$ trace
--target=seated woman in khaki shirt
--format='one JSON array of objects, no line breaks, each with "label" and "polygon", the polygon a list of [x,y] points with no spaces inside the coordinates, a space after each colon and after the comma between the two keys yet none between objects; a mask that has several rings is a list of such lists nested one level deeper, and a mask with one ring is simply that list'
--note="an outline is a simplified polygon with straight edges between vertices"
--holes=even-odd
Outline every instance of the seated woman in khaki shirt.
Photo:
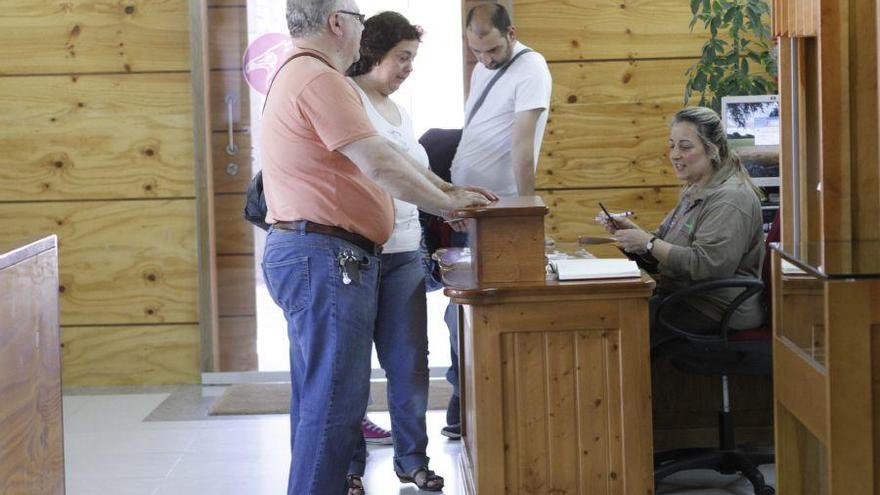
[{"label": "seated woman in khaki shirt", "polygon": [[[713,110],[702,107],[689,107],[678,112],[672,120],[669,141],[669,156],[677,177],[685,183],[677,205],[666,217],[658,229],[649,233],[627,219],[615,219],[616,229],[599,214],[600,219],[625,251],[655,259],[658,263],[657,289],[652,302],[652,323],[654,307],[663,296],[697,282],[726,278],[760,278],[764,249],[759,191],[753,184],[735,152],[730,151],[720,118]],[[743,289],[721,289],[696,296],[674,309],[675,318],[681,325],[695,332],[710,332],[718,328],[724,309]],[[744,302],[730,319],[730,328],[746,329],[760,326],[766,317],[758,295]],[[658,335],[652,324],[652,347],[666,340],[668,336]]]}]

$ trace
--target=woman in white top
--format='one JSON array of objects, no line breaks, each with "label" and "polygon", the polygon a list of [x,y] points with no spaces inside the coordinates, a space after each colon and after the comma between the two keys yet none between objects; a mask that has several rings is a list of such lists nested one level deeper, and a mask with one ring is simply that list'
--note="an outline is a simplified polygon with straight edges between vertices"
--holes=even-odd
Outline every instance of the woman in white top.
[{"label": "woman in white top", "polygon": [[[429,459],[426,454],[427,438],[425,419],[429,384],[425,274],[420,248],[421,234],[417,206],[395,199],[395,225],[391,237],[383,247],[379,295],[379,309],[373,337],[380,363],[388,380],[388,401],[393,434],[395,472],[401,481],[415,483],[421,490],[441,491],[445,480],[428,469]],[[396,146],[414,167],[429,168],[428,156],[415,137],[410,118],[406,111],[389,98],[412,72],[422,33],[420,28],[411,24],[404,16],[394,12],[383,12],[366,20],[361,42],[361,59],[348,70],[353,85],[360,94],[367,113],[377,131]],[[366,444],[362,439],[350,465],[348,479],[349,495],[362,495],[364,491],[361,478],[365,472]]]}]

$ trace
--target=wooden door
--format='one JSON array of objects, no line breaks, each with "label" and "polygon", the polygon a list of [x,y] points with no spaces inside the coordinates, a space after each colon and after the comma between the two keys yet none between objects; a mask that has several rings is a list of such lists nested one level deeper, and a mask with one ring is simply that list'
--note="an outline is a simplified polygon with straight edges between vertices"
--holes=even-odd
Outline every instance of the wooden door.
[{"label": "wooden door", "polygon": [[217,301],[217,327],[214,350],[218,358],[214,371],[253,371],[257,369],[256,334],[256,311],[253,227],[242,219],[245,189],[251,176],[251,163],[252,157],[249,90],[242,74],[241,60],[248,43],[247,0],[208,0],[205,31],[208,45],[209,87],[208,119],[211,131],[210,168],[213,180],[209,187],[213,200],[211,220],[215,231],[214,242]]}]

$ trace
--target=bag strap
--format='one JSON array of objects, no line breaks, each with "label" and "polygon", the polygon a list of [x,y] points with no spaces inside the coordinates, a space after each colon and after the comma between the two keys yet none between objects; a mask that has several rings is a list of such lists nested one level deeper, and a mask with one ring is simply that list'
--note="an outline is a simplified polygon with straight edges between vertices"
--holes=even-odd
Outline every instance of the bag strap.
[{"label": "bag strap", "polygon": [[293,60],[297,58],[307,56],[316,59],[333,68],[331,64],[327,60],[322,57],[312,53],[304,51],[293,55],[286,60],[274,73],[267,89],[266,96],[261,113],[264,113],[265,111],[266,104],[268,100],[268,96],[276,77],[287,64]]},{"label": "bag strap", "polygon": [[474,105],[469,114],[465,124],[465,128],[468,125],[484,102],[490,90],[498,80],[519,57],[534,50],[527,48],[517,53],[510,61],[501,68],[498,71],[490,81],[479,98]]}]

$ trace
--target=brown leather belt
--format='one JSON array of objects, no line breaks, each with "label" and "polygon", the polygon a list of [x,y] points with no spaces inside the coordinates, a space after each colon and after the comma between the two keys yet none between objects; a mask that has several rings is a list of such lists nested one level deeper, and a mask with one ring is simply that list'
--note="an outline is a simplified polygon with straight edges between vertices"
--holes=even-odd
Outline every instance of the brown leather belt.
[{"label": "brown leather belt", "polygon": [[359,247],[372,255],[377,256],[381,254],[382,250],[382,246],[377,244],[362,236],[338,227],[325,225],[303,220],[296,221],[282,221],[272,224],[276,229],[290,231],[302,231],[327,235],[347,241]]}]

